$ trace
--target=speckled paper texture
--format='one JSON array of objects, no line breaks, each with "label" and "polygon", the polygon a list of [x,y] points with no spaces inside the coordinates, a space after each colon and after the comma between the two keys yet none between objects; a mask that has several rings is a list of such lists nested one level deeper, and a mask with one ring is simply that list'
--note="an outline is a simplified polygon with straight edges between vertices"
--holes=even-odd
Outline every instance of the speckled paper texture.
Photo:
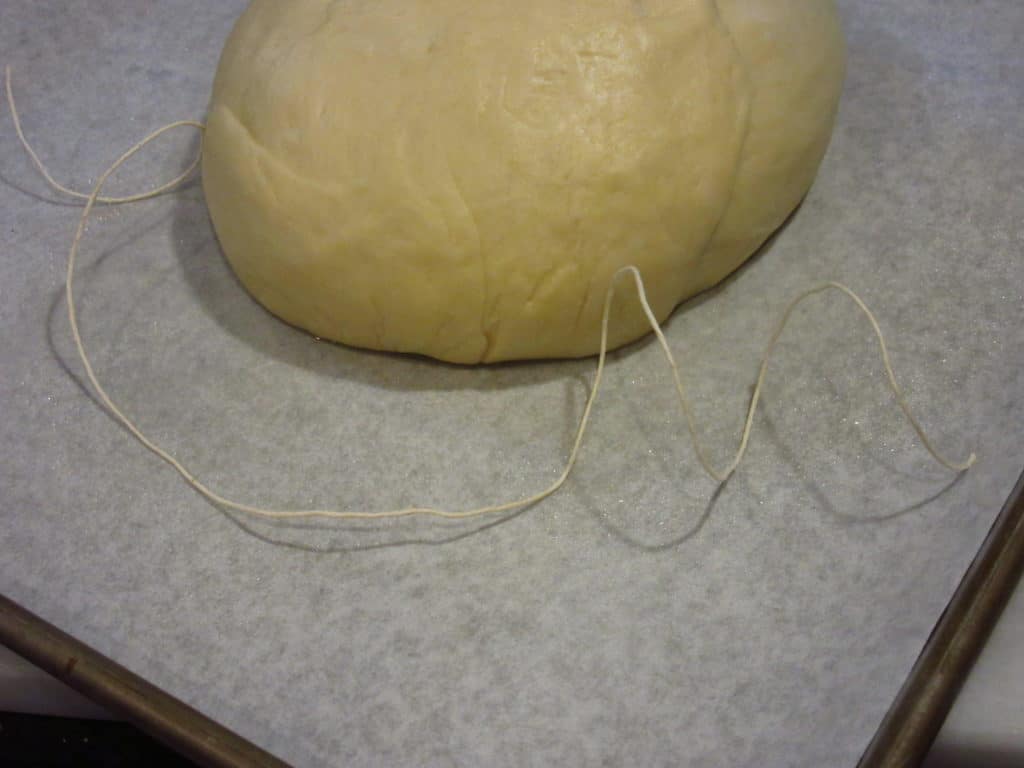
[{"label": "speckled paper texture", "polygon": [[[614,355],[577,472],[557,497],[505,520],[273,526],[233,518],[210,506],[114,423],[88,394],[69,337],[62,290],[64,259],[79,209],[45,187],[19,148],[6,110],[0,122],[0,591],[279,757],[298,765],[495,765],[855,766],[1024,466],[1024,247],[1023,3],[845,0],[842,7],[849,44],[849,78],[834,140],[810,198],[772,245],[719,289],[684,306],[668,323],[710,451],[720,465],[733,453],[760,353],[787,299],[819,280],[836,279],[853,286],[878,313],[909,401],[939,444],[953,455],[978,450],[980,464],[957,481],[929,459],[894,406],[867,323],[847,300],[819,297],[797,313],[773,364],[746,463],[720,493],[699,473],[658,348],[642,342]],[[79,285],[83,332],[100,376],[139,424],[221,492],[261,504],[386,509],[416,503],[458,508],[530,494],[553,480],[565,459],[593,371],[593,360],[466,369],[321,344],[265,314],[234,281],[214,240],[198,183],[170,197],[98,213],[84,244]],[[60,180],[83,189],[124,149],[166,121],[202,117],[220,47],[244,2],[13,1],[0,5],[0,55],[13,66],[26,131]],[[135,192],[175,173],[196,148],[184,132],[155,146],[120,172],[109,191]]]}]

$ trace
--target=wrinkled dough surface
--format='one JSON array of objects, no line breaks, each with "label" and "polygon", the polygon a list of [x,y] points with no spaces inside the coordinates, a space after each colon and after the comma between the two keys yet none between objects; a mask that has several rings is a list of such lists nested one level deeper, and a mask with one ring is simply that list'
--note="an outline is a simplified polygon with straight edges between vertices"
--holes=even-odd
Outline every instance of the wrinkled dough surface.
[{"label": "wrinkled dough surface", "polygon": [[[682,301],[732,272],[781,223],[809,188],[829,138],[842,80],[843,47],[832,0],[522,0],[516,3],[493,0],[254,0],[236,25],[223,54],[214,87],[204,147],[203,183],[211,216],[224,252],[244,285],[270,312],[319,336],[362,347],[423,354],[458,363],[588,355],[597,351],[605,291],[614,272],[628,263],[641,268],[656,315],[663,320]],[[648,328],[630,290],[622,290],[614,310],[611,341],[616,347],[644,335]]]}]

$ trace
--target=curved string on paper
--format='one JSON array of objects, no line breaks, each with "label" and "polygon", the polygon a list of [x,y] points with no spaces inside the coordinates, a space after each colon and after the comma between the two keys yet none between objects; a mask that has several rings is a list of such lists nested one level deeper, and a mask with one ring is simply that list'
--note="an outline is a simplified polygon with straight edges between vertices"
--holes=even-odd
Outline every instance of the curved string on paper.
[{"label": "curved string on paper", "polygon": [[[17,136],[22,146],[38,171],[44,179],[53,189],[76,199],[88,201],[91,196],[68,188],[55,180],[25,137],[13,94],[11,66],[6,66],[5,71],[5,86],[6,96]],[[119,197],[96,196],[94,203],[109,205],[116,205],[142,201],[156,197],[177,187],[190,177],[200,164],[202,156],[201,149],[192,162],[181,174],[164,184],[149,191],[134,195]],[[200,123],[191,121],[184,121],[166,127],[169,130],[180,125],[186,125],[198,128],[201,132],[206,127]]]},{"label": "curved string on paper", "polygon": [[713,466],[701,441],[680,370],[666,338],[648,302],[642,275],[635,266],[626,266],[615,273],[608,288],[602,316],[600,349],[596,371],[571,451],[563,470],[556,481],[539,492],[516,500],[462,511],[449,511],[425,506],[378,512],[317,510],[274,510],[235,501],[215,492],[172,455],[148,437],[114,401],[100,382],[87,353],[79,329],[73,281],[78,254],[90,215],[97,204],[122,204],[152,198],[181,184],[200,163],[202,149],[185,173],[148,192],[125,197],[102,197],[101,192],[108,179],[128,160],[164,134],[179,128],[192,128],[202,133],[206,127],[199,121],[177,121],[154,131],[123,154],[101,175],[89,194],[73,191],[56,182],[25,138],[16,109],[11,84],[11,71],[9,66],[5,73],[7,97],[19,139],[41,175],[54,189],[86,201],[68,253],[65,286],[69,321],[75,345],[88,379],[103,405],[141,444],[172,467],[193,488],[208,500],[221,507],[258,518],[280,520],[312,519],[363,520],[425,516],[454,520],[473,518],[525,508],[552,496],[564,486],[576,464],[593,408],[600,391],[607,358],[610,309],[617,286],[623,278],[632,278],[636,288],[638,299],[672,373],[679,401],[696,455],[706,473],[721,484],[733,475],[745,455],[772,354],[795,309],[809,297],[833,290],[849,298],[868,319],[876,337],[889,386],[899,407],[926,449],[939,464],[954,472],[963,472],[973,466],[977,458],[974,452],[964,461],[951,460],[936,448],[911,410],[896,379],[884,335],[874,314],[853,290],[839,282],[826,282],[804,291],[791,301],[784,311],[764,352],[737,450],[732,461],[720,470]]}]

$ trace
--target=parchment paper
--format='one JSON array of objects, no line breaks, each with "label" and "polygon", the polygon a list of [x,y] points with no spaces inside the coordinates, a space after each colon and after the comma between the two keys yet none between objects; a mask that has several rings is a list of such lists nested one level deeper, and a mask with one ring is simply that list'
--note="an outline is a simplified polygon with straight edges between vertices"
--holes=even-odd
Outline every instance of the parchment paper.
[{"label": "parchment paper", "polygon": [[[657,347],[642,342],[614,356],[578,470],[558,497],[514,517],[470,524],[266,525],[233,518],[210,506],[115,424],[83,389],[61,299],[64,259],[79,209],[47,190],[19,149],[6,111],[0,119],[0,546],[0,591],[270,751],[299,765],[534,765],[853,766],[865,748],[1024,465],[1024,278],[1021,206],[1024,4],[1007,0],[955,4],[930,0],[843,1],[851,69],[835,139],[811,196],[773,245],[719,289],[676,312],[666,332],[682,360],[704,435],[720,465],[733,452],[760,352],[785,301],[814,282],[834,278],[852,285],[878,313],[909,400],[939,444],[955,455],[978,451],[979,465],[956,482],[919,448],[887,391],[869,327],[846,300],[822,298],[798,313],[773,364],[747,462],[719,494],[698,470]],[[83,331],[102,379],[139,423],[221,492],[262,504],[384,509],[415,503],[459,508],[531,493],[555,478],[567,453],[594,365],[585,361],[465,369],[321,344],[265,314],[232,279],[213,238],[198,183],[173,196],[101,212],[89,228],[79,283]],[[59,178],[83,190],[125,148],[166,121],[202,116],[220,47],[243,3],[31,0],[0,5],[0,58],[13,66],[26,130]],[[150,150],[123,171],[109,191],[139,191],[181,169],[196,146],[184,133]]]}]

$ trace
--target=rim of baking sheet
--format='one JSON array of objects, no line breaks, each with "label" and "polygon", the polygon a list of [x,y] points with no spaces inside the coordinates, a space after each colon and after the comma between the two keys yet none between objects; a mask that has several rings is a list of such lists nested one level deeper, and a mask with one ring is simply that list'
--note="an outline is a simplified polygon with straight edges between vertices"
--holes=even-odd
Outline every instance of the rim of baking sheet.
[{"label": "rim of baking sheet", "polygon": [[[917,661],[861,759],[858,768],[893,768],[918,765],[928,752],[968,674],[1024,572],[1024,477],[1023,473],[938,622]],[[35,665],[198,764],[218,768],[249,766],[280,768],[285,763],[0,594],[0,642]]]}]

